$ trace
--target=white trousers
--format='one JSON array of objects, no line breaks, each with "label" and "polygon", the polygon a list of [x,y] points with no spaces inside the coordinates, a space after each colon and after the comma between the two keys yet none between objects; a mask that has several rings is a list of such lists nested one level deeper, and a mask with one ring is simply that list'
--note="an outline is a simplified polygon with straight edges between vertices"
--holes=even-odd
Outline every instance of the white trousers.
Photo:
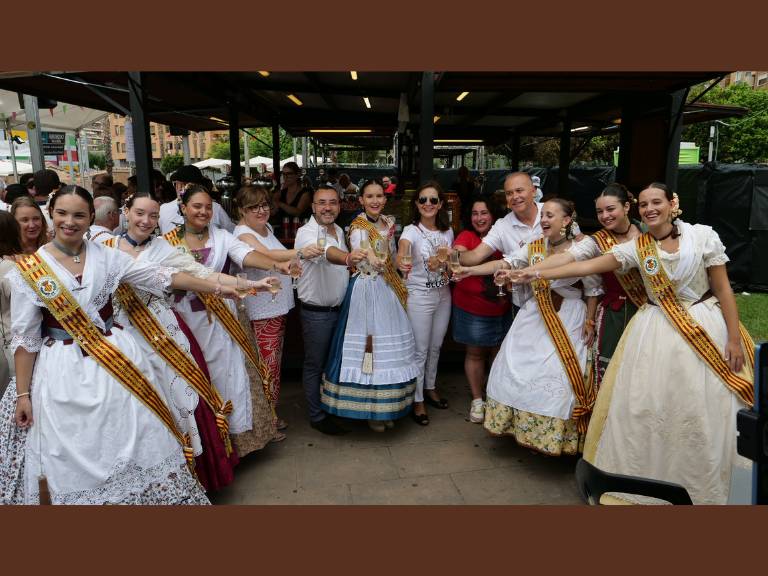
[{"label": "white trousers", "polygon": [[423,393],[424,389],[431,390],[435,388],[438,360],[442,343],[449,324],[451,313],[451,298],[449,286],[425,291],[413,291],[409,292],[407,305],[408,313],[415,339],[415,362],[419,369],[419,373],[413,402],[423,402],[424,398]]}]

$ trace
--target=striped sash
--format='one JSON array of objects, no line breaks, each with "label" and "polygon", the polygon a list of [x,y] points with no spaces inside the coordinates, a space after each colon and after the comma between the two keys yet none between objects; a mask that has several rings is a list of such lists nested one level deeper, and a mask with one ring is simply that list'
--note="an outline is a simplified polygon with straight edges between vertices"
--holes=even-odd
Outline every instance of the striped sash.
[{"label": "striped sash", "polygon": [[[227,457],[232,450],[227,416],[233,411],[231,401],[224,402],[216,389],[198,366],[169,334],[136,293],[128,284],[120,283],[115,295],[129,317],[131,323],[158,355],[166,361],[178,375],[185,379],[214,413],[219,434],[225,446]],[[116,248],[118,238],[112,237],[103,243],[109,247]]]},{"label": "striped sash", "polygon": [[[256,350],[250,344],[248,337],[239,321],[221,298],[209,293],[196,293],[197,297],[201,300],[208,312],[214,314],[225,329],[242,350],[246,358],[252,362],[260,376],[265,396],[273,413],[275,402],[269,384],[270,379],[268,369]],[[163,236],[173,247],[181,247],[188,250],[181,228],[178,227]]]},{"label": "striped sash", "polygon": [[190,471],[194,470],[194,456],[189,436],[183,434],[179,431],[167,406],[152,385],[133,363],[114,345],[110,342],[85,313],[75,299],[42,258],[35,253],[18,261],[17,265],[23,278],[44,303],[49,311],[85,352],[116,379],[161,420],[181,445]]},{"label": "striped sash", "polygon": [[[572,343],[553,304],[549,280],[537,279],[532,284],[534,293],[542,318],[570,382],[578,403],[573,411],[572,418],[576,420],[579,433],[586,433],[595,398],[594,388],[590,382],[585,382],[581,368]],[[545,259],[546,248],[543,237],[528,244],[528,251],[529,266],[533,266]]]},{"label": "striped sash", "polygon": [[[395,293],[404,309],[406,309],[408,292],[402,279],[397,273],[388,248],[383,277]],[[370,245],[374,246],[377,241],[385,241],[381,236],[379,232],[373,224],[368,221],[364,213],[353,220],[350,226],[350,233],[353,229],[358,228],[368,232]]]},{"label": "striped sash", "polygon": [[[639,308],[649,300],[639,271],[633,268],[627,274],[613,273],[627,296],[634,305]],[[615,237],[608,231],[603,229],[592,235],[593,240],[594,240],[603,254],[608,253],[613,246],[617,244]]]},{"label": "striped sash", "polygon": [[[678,299],[672,283],[661,264],[655,242],[650,233],[646,233],[637,238],[637,252],[640,262],[641,274],[647,286],[651,289],[666,317],[699,356],[721,379],[729,389],[751,407],[754,401],[754,392],[753,383],[733,373],[728,366],[708,333],[695,320]],[[754,343],[740,322],[740,332],[743,346],[750,364],[754,365]]]}]

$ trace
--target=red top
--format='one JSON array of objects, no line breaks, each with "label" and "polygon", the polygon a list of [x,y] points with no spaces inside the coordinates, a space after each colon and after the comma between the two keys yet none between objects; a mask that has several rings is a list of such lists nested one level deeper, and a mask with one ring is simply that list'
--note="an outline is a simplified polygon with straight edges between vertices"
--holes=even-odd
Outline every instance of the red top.
[{"label": "red top", "polygon": [[396,184],[391,183],[385,188],[384,193],[387,195],[391,195],[395,193],[396,189]]},{"label": "red top", "polygon": [[[508,298],[490,298],[484,295],[487,291],[485,278],[478,276],[473,276],[464,279],[455,284],[452,297],[453,304],[464,311],[481,316],[502,316],[509,310],[511,305]],[[472,230],[463,230],[454,241],[454,246],[465,246],[469,251],[481,244],[481,238]],[[494,260],[502,258],[502,254],[497,251],[488,260]]]}]

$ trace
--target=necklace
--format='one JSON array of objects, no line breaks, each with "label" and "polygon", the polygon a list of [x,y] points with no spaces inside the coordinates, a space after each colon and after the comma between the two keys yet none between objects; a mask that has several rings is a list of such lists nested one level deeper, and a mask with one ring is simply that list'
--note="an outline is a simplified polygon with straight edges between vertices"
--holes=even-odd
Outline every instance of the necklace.
[{"label": "necklace", "polygon": [[614,235],[617,236],[626,236],[630,231],[632,227],[632,223],[630,222],[625,232],[621,233],[617,232],[614,232]]},{"label": "necklace", "polygon": [[370,223],[374,223],[374,224],[378,222],[380,218],[380,216],[379,216],[374,219],[369,216],[366,211],[365,215],[367,219]]},{"label": "necklace", "polygon": [[200,241],[202,241],[204,236],[208,229],[206,225],[202,230],[198,232],[187,226],[186,231],[191,233],[196,236],[196,238]]},{"label": "necklace", "polygon": [[567,236],[564,236],[563,238],[555,242],[550,241],[549,244],[551,248],[557,247],[558,246],[562,244],[567,240],[568,240]]},{"label": "necklace", "polygon": [[139,252],[141,248],[147,244],[151,241],[151,236],[147,237],[147,238],[140,242],[137,241],[130,237],[127,232],[122,235],[130,245],[132,245],[135,251]]},{"label": "necklace", "polygon": [[660,238],[656,238],[656,237],[652,235],[656,241],[657,242],[661,242],[671,236],[675,230],[675,226],[673,224],[670,230],[667,234]]},{"label": "necklace", "polygon": [[81,263],[80,255],[84,248],[84,242],[81,242],[79,249],[75,252],[72,251],[66,248],[54,239],[53,238],[52,242],[57,249],[61,252],[69,256],[73,257],[73,262],[77,264]]}]

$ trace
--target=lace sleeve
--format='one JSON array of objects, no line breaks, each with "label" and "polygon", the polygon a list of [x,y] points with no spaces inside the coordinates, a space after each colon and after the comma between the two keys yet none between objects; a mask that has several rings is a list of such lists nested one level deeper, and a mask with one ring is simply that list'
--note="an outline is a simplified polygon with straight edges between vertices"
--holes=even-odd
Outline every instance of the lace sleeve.
[{"label": "lace sleeve", "polygon": [[636,242],[634,241],[614,245],[609,253],[614,256],[621,266],[619,272],[623,274],[628,272],[630,269],[639,267],[636,250]]},{"label": "lace sleeve", "polygon": [[713,266],[724,265],[729,262],[729,258],[726,253],[725,248],[718,234],[711,227],[702,225],[696,225],[697,233],[697,242],[702,243],[704,266],[708,268]]},{"label": "lace sleeve", "polygon": [[212,270],[197,262],[190,253],[177,250],[173,250],[173,252],[168,254],[162,261],[163,267],[173,268],[177,271],[184,272],[196,277],[205,279],[215,272]]},{"label": "lace sleeve", "polygon": [[[35,295],[23,280],[16,269],[9,276],[14,289],[11,296],[11,331],[12,335],[10,347],[11,354],[15,353],[16,349],[21,346],[26,350],[33,353],[39,352],[42,345],[41,329],[42,317],[42,303],[37,297],[31,298],[30,294]],[[21,285],[15,287],[14,276],[23,284],[24,291]]]},{"label": "lace sleeve", "polygon": [[125,282],[147,291],[158,297],[162,297],[171,284],[172,278],[179,270],[154,263],[148,263],[132,260],[124,271],[121,281]]},{"label": "lace sleeve", "polygon": [[599,296],[604,293],[602,279],[601,275],[590,275],[582,278],[582,280],[584,287],[584,295],[587,297]]},{"label": "lace sleeve", "polygon": [[568,250],[577,261],[588,260],[601,255],[601,253],[595,241],[589,236],[588,236],[579,241],[574,243]]}]

